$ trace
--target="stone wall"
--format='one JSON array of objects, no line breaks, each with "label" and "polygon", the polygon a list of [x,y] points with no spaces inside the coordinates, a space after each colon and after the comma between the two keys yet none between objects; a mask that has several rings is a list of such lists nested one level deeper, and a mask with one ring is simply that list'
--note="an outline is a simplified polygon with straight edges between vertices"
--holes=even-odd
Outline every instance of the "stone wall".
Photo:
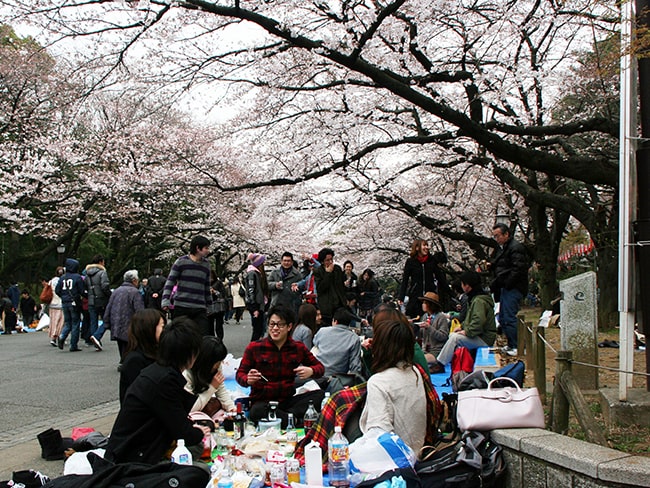
[{"label": "stone wall", "polygon": [[589,488],[604,487],[613,488],[650,487],[650,457],[634,456],[616,450],[603,447],[541,429],[505,429],[492,431],[492,439],[503,447],[508,468],[506,488]]}]

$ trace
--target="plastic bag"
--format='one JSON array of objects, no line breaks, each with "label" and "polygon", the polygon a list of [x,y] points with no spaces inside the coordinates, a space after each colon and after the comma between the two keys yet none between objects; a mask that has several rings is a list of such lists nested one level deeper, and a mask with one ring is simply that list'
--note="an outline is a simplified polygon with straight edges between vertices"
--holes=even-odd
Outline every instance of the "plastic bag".
[{"label": "plastic bag", "polygon": [[222,362],[222,371],[226,379],[235,379],[236,372],[241,362],[241,358],[234,358],[233,354],[228,353],[226,357]]},{"label": "plastic bag", "polygon": [[414,467],[416,460],[416,455],[403,441],[399,436],[393,433],[388,433],[379,429],[372,429],[350,445],[350,468],[353,472],[357,471],[366,473],[379,474],[395,469],[401,468]]}]

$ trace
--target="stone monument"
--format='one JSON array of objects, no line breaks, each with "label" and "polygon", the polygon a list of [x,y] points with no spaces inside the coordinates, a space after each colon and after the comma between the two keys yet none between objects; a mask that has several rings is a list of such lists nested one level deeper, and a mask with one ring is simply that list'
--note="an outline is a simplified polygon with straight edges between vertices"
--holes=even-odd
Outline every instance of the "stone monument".
[{"label": "stone monument", "polygon": [[[573,360],[594,365],[598,365],[597,342],[598,333],[597,316],[597,296],[596,273],[590,271],[559,282],[562,295],[561,306],[561,349],[573,351]],[[598,390],[598,369],[594,367],[572,364],[572,370],[573,376],[582,390]]]}]

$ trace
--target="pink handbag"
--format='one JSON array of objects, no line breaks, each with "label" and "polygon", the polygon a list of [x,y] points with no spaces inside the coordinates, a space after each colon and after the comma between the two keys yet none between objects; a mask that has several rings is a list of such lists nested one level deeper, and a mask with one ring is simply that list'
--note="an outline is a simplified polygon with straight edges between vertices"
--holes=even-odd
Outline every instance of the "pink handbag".
[{"label": "pink handbag", "polygon": [[[458,426],[461,431],[471,430],[484,431],[507,428],[544,428],[545,424],[543,408],[537,388],[521,389],[515,381],[505,376],[491,380],[487,389],[476,389],[458,392],[457,417]],[[515,387],[497,388],[492,388],[492,383],[508,380],[512,382]]]}]

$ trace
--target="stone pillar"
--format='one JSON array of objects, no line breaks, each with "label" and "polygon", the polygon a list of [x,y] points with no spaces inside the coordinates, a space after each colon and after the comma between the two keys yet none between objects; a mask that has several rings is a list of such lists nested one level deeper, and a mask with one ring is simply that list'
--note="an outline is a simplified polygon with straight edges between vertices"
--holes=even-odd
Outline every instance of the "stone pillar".
[{"label": "stone pillar", "polygon": [[[559,286],[563,297],[561,301],[561,349],[572,351],[573,360],[596,365],[598,364],[597,344],[598,340],[597,317],[597,296],[596,273],[590,271],[559,282]],[[598,390],[598,368],[573,364],[572,369],[573,376],[582,390]]]}]

